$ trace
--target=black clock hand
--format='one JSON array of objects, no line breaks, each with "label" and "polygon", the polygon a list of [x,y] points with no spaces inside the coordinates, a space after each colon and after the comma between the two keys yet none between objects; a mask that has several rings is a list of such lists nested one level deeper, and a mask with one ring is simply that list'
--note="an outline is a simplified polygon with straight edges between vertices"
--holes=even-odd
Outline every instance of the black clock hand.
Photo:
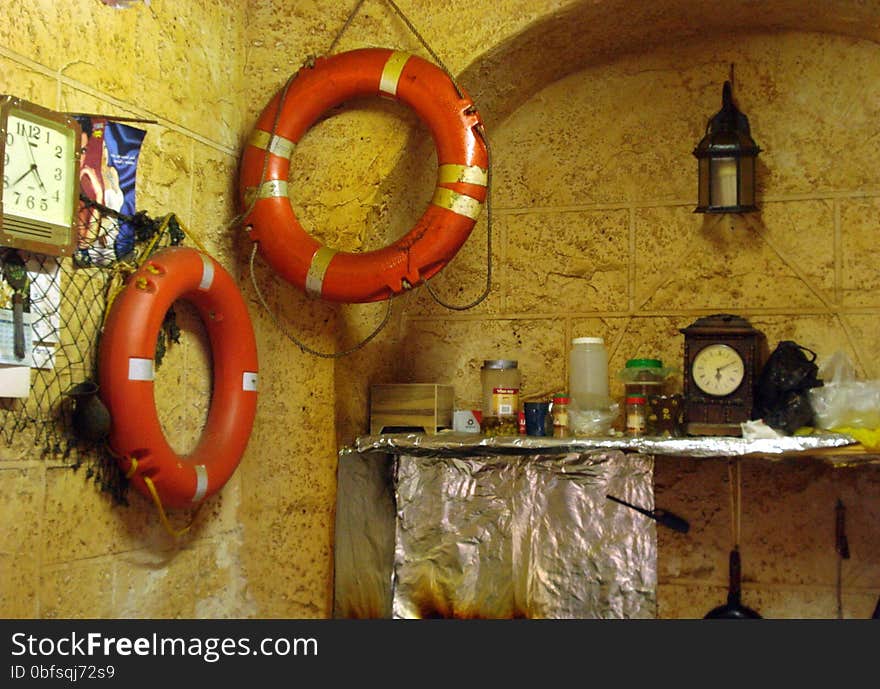
[{"label": "black clock hand", "polygon": [[17,184],[26,177],[32,172],[36,171],[36,165],[32,164],[23,174],[13,181],[13,186]]},{"label": "black clock hand", "polygon": [[35,146],[29,141],[27,141],[27,148],[32,162],[31,169],[34,173],[41,189],[45,192],[46,189],[44,184],[39,173],[38,168],[32,149]]}]

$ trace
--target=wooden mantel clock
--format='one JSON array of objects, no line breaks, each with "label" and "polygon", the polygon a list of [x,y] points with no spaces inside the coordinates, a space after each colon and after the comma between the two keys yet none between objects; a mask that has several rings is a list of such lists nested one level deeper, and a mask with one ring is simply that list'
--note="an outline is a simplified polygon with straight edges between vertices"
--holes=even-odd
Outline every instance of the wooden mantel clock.
[{"label": "wooden mantel clock", "polygon": [[683,369],[684,414],[687,434],[696,436],[707,435],[741,436],[741,423],[751,419],[757,380],[768,357],[767,340],[763,333],[753,328],[745,318],[729,314],[716,314],[697,319],[694,323],[679,331],[685,335]]}]

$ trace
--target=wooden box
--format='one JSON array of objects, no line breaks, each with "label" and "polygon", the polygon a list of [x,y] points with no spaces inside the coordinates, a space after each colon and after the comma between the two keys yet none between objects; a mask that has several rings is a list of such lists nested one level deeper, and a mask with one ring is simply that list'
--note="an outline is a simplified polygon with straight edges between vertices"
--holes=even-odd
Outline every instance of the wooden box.
[{"label": "wooden box", "polygon": [[432,434],[443,428],[453,428],[454,388],[450,385],[428,384],[374,384],[370,390],[370,435],[376,435],[386,432],[416,431]]}]

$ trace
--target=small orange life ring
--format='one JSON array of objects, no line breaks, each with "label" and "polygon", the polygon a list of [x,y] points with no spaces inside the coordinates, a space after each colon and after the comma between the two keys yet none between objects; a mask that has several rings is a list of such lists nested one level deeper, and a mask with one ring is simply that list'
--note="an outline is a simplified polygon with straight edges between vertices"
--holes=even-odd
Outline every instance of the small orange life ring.
[{"label": "small orange life ring", "polygon": [[[164,506],[178,508],[195,506],[222,488],[237,468],[249,439],[256,411],[257,365],[256,343],[247,307],[232,277],[219,263],[204,253],[185,247],[168,247],[157,252],[133,274],[111,305],[99,343],[99,391],[113,419],[108,443],[135,487],[149,498],[151,494],[143,478],[148,476]],[[186,456],[176,454],[165,437],[156,410],[154,394],[154,357],[158,334],[166,313],[177,299],[187,300],[198,310],[208,335],[212,353],[213,387],[207,420],[196,448]]]},{"label": "small orange life ring", "polygon": [[[240,202],[246,210],[254,204],[245,221],[266,262],[285,280],[312,295],[331,301],[355,303],[385,300],[432,277],[450,261],[471,233],[486,198],[488,177],[488,154],[485,140],[475,131],[483,124],[470,97],[459,94],[449,76],[437,66],[414,55],[386,49],[364,48],[316,59],[314,66],[301,69],[286,89],[280,89],[262,113],[242,155],[239,179]],[[288,194],[288,177],[293,149],[306,131],[324,112],[350,98],[374,95],[389,97],[410,106],[430,129],[437,152],[438,174],[434,197],[423,215],[402,238],[380,250],[358,253],[338,251],[323,245],[306,233],[295,215]]]}]

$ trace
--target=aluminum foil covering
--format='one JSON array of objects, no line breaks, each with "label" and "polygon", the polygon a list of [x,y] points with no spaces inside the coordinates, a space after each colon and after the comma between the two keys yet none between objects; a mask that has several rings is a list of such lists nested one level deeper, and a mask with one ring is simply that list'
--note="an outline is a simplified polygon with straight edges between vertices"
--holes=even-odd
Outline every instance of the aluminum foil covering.
[{"label": "aluminum foil covering", "polygon": [[[482,456],[502,453],[527,455],[539,452],[543,454],[604,450],[617,450],[652,455],[704,457],[725,457],[755,455],[769,457],[819,451],[833,458],[832,448],[845,448],[849,451],[857,441],[853,437],[839,433],[818,433],[801,436],[785,436],[770,438],[746,438],[725,436],[664,438],[656,437],[600,437],[558,438],[525,436],[500,436],[486,437],[472,433],[443,432],[433,435],[411,433],[361,437],[356,440],[353,451],[362,452],[377,450],[418,455],[454,456],[464,454]],[[860,451],[866,461],[875,461],[876,455]],[[849,452],[842,452],[840,456],[854,456]]]},{"label": "aluminum foil covering", "polygon": [[334,612],[335,617],[450,618],[653,618],[656,614],[656,524],[651,518],[606,499],[606,493],[653,510],[653,457],[612,448],[538,453],[524,442],[491,451],[471,437],[457,442],[422,435],[394,436],[409,447],[388,446],[389,435],[376,438],[340,452],[335,549],[336,570]]}]

